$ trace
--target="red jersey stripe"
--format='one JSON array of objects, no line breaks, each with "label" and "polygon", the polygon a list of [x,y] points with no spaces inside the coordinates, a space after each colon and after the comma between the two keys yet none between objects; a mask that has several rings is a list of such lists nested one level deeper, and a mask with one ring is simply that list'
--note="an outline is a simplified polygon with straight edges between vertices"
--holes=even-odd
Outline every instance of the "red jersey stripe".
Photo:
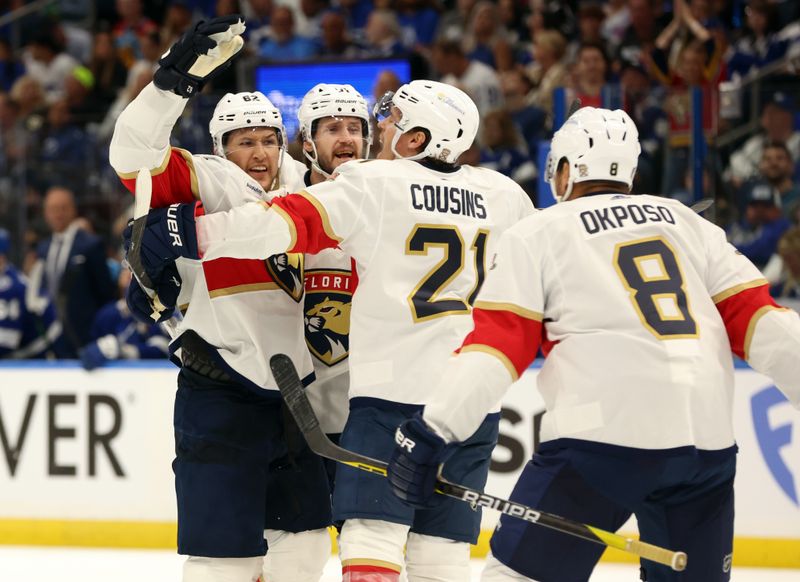
[{"label": "red jersey stripe", "polygon": [[[171,148],[162,166],[151,171],[152,175],[152,193],[151,208],[161,208],[176,203],[193,202],[199,198],[199,194],[197,178],[190,153],[179,148]],[[130,192],[135,192],[136,172],[132,173],[120,174],[121,181]]]},{"label": "red jersey stripe", "polygon": [[542,339],[542,321],[525,317],[511,311],[494,309],[488,310],[476,307],[473,311],[474,330],[467,336],[458,351],[485,351],[499,358],[507,366],[511,366],[510,372],[516,380],[535,358]]},{"label": "red jersey stripe", "polygon": [[746,288],[717,302],[716,306],[725,324],[732,352],[741,358],[747,360],[751,340],[756,323],[764,314],[773,309],[781,309],[769,294],[769,286],[765,284],[757,286]]},{"label": "red jersey stripe", "polygon": [[306,195],[293,194],[283,197],[277,197],[272,200],[272,204],[281,210],[284,217],[290,224],[290,230],[293,226],[294,234],[293,245],[287,252],[316,253],[325,248],[336,248],[341,239],[332,232],[326,212],[316,200]]}]

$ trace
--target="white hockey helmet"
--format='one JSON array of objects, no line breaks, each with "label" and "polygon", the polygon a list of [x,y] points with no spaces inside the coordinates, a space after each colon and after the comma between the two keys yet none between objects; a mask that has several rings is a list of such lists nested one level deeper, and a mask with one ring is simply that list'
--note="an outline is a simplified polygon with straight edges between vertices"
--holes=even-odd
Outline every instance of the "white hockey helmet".
[{"label": "white hockey helmet", "polygon": [[472,99],[463,91],[451,85],[427,80],[417,80],[401,86],[395,93],[387,93],[375,106],[374,113],[379,120],[389,114],[392,105],[402,113],[402,119],[395,124],[400,131],[395,133],[391,147],[392,151],[398,158],[402,157],[396,152],[396,145],[401,134],[416,128],[422,128],[430,132],[430,139],[423,151],[406,159],[418,159],[429,157],[451,164],[455,163],[459,156],[471,146],[477,133],[480,120],[478,110]]},{"label": "white hockey helmet", "polygon": [[[558,202],[569,200],[574,183],[590,181],[608,181],[625,183],[630,189],[636,172],[640,150],[637,126],[625,111],[585,107],[576,111],[553,136],[550,152],[547,160],[545,177]],[[557,196],[556,175],[559,163],[562,159],[566,159],[570,169],[567,187],[562,197]]]},{"label": "white hockey helmet", "polygon": [[312,145],[312,152],[304,151],[305,156],[309,159],[314,169],[330,179],[330,174],[320,167],[315,143],[313,139],[316,121],[326,117],[356,117],[362,121],[362,136],[364,140],[364,149],[362,153],[362,158],[368,158],[372,140],[372,130],[367,103],[363,96],[350,84],[332,84],[320,83],[307,92],[302,101],[297,115],[300,126],[302,139],[309,141]]},{"label": "white hockey helmet", "polygon": [[209,126],[209,131],[212,138],[214,154],[225,157],[223,139],[226,134],[237,129],[252,127],[271,127],[276,129],[281,145],[281,151],[280,162],[282,162],[283,154],[287,144],[285,128],[283,124],[281,113],[263,93],[257,91],[253,92],[228,93],[221,98],[214,110]]}]

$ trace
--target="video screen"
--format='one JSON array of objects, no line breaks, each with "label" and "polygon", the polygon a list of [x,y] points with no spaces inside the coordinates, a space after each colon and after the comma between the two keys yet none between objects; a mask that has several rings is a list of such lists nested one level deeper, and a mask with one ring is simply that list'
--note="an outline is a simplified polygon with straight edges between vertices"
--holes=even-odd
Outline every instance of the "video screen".
[{"label": "video screen", "polygon": [[392,70],[404,84],[410,80],[410,66],[407,60],[401,59],[335,62],[303,62],[278,64],[268,63],[257,65],[254,69],[255,90],[264,93],[281,112],[289,139],[294,139],[298,129],[297,112],[303,97],[313,86],[319,83],[350,84],[368,100],[370,111],[374,102],[373,87],[380,73],[386,70]]}]

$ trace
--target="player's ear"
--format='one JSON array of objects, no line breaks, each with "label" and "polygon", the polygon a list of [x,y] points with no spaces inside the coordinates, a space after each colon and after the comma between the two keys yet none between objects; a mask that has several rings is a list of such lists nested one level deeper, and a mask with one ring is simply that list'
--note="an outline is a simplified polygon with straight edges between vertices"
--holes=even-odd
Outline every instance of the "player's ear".
[{"label": "player's ear", "polygon": [[302,141],[304,151],[311,153],[313,153],[313,147],[312,143],[308,140],[303,140],[303,143]]},{"label": "player's ear", "polygon": [[562,158],[563,161],[559,162],[556,174],[556,181],[557,187],[559,192],[565,192],[567,188],[569,183],[570,171],[570,165],[567,161]]}]

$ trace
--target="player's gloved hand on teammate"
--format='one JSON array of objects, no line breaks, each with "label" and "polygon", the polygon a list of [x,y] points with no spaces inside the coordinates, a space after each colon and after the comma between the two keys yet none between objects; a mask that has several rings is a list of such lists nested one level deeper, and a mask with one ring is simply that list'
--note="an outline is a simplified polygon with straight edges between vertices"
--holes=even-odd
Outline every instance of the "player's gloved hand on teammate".
[{"label": "player's gloved hand on teammate", "polygon": [[154,320],[152,316],[153,310],[150,299],[136,279],[132,278],[126,292],[126,304],[133,317],[138,321],[149,324],[166,321],[173,315],[182,283],[181,278],[174,262],[169,264],[163,269],[161,277],[158,281],[153,281],[156,287],[155,291],[161,303],[165,309],[160,312],[158,319]]},{"label": "player's gloved hand on teammate", "polygon": [[[198,203],[185,203],[175,204],[165,208],[151,209],[148,215],[140,247],[140,259],[143,267],[156,286],[162,281],[164,269],[179,258],[199,259],[195,218],[195,213]],[[130,248],[132,232],[132,222],[123,231],[124,247],[127,254]]]},{"label": "player's gloved hand on teammate", "polygon": [[395,435],[396,446],[388,465],[388,478],[393,493],[407,504],[417,508],[429,508],[435,506],[444,498],[434,492],[440,466],[455,450],[455,444],[448,444],[425,423],[420,413],[400,424]]},{"label": "player's gloved hand on teammate", "polygon": [[232,60],[243,48],[243,40],[241,36],[245,30],[244,19],[239,15],[230,15],[199,22],[192,30],[185,33],[159,60],[159,68],[154,75],[154,84],[160,89],[173,92],[183,97],[190,97],[202,90],[204,83],[221,73],[230,65]]}]

